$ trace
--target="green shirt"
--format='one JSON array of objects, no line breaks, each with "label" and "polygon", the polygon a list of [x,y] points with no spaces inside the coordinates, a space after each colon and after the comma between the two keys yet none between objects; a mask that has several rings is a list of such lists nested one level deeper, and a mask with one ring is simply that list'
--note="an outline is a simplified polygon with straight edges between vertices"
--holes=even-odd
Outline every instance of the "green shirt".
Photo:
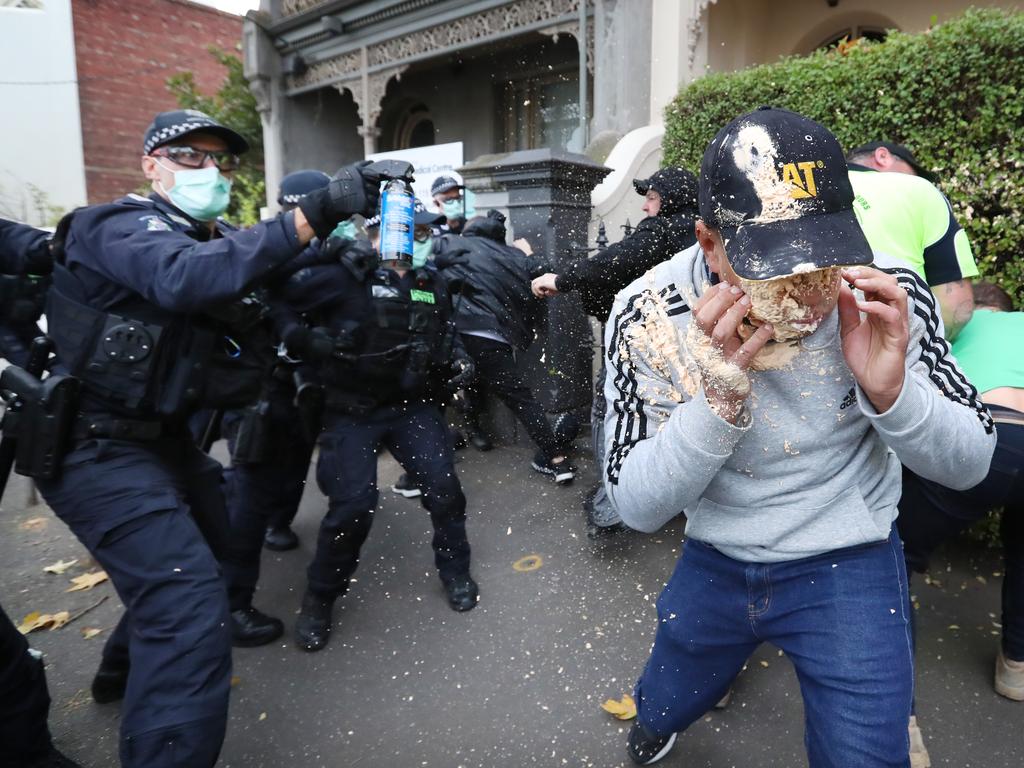
[{"label": "green shirt", "polygon": [[1024,312],[1007,312],[976,309],[971,319],[959,333],[952,345],[952,351],[961,368],[981,394],[998,387],[1015,387],[1024,389]]},{"label": "green shirt", "polygon": [[897,258],[907,263],[933,287],[979,275],[967,236],[954,217],[949,202],[938,188],[923,178],[901,173],[883,173],[851,164],[849,176],[855,196],[854,211],[873,251]]}]

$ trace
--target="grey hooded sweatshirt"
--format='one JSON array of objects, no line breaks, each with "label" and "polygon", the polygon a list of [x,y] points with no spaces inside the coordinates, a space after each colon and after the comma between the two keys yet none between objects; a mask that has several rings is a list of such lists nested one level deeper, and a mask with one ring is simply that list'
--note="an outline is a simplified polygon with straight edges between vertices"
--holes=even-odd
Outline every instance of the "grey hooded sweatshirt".
[{"label": "grey hooded sweatshirt", "polygon": [[695,245],[649,271],[618,294],[606,327],[605,344],[608,372],[604,393],[608,401],[604,479],[607,491],[626,525],[645,532],[655,531],[682,511],[687,514],[686,536],[712,545],[734,559],[753,562],[786,561],[885,539],[891,531],[901,493],[901,462],[917,474],[956,489],[972,488],[986,476],[996,441],[992,418],[949,352],[934,299],[927,285],[910,269],[877,255],[875,266],[895,275],[909,297],[909,337],[905,385],[890,410],[879,415],[858,387],[841,351],[837,310],[826,317],[814,333],[790,345],[776,345],[756,358],[758,370],[750,370],[751,394],[737,426],[721,419],[710,407],[700,387],[700,374],[686,350],[685,339],[692,305],[712,281],[700,245]]}]

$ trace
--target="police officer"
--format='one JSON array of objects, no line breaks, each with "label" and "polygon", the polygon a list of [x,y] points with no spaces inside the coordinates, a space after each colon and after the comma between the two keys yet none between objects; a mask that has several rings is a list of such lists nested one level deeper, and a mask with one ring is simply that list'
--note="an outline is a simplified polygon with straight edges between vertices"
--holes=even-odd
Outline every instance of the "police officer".
[{"label": "police officer", "polygon": [[0,263],[0,357],[16,365],[25,366],[31,341],[41,333],[37,323],[43,310],[48,279],[52,264],[49,248],[49,233],[27,225],[0,219],[0,249],[3,253]]},{"label": "police officer", "polygon": [[[291,526],[297,513],[314,444],[304,430],[301,416],[293,402],[296,394],[293,377],[298,371],[296,366],[282,364],[276,368],[269,384],[269,397],[264,402],[267,431],[262,437],[271,450],[269,454],[236,466],[225,473],[229,516],[233,532],[245,513],[235,514],[235,505],[265,507],[265,511],[243,517],[248,522],[263,519],[266,523],[264,545],[270,550],[285,551],[297,548],[299,541]],[[294,210],[305,195],[328,185],[331,177],[319,170],[300,170],[286,175],[281,181],[277,201],[282,211]],[[225,416],[223,430],[234,452],[235,438],[244,413],[234,412]],[[318,247],[318,239],[307,247]],[[352,226],[348,221],[339,226]]]},{"label": "police officer", "polygon": [[202,768],[215,764],[226,729],[231,639],[227,593],[215,558],[223,552],[226,523],[219,464],[198,450],[185,425],[190,411],[215,404],[211,397],[238,382],[227,361],[247,351],[232,334],[238,299],[272,271],[295,257],[315,235],[326,236],[342,218],[375,210],[378,182],[355,166],[342,169],[326,188],[305,197],[299,208],[239,232],[219,221],[229,202],[232,175],[248,145],[238,133],[195,110],[159,113],[145,133],[141,166],[154,191],[149,197],[135,195],[75,212],[57,228],[62,243],[46,314],[60,361],[81,383],[80,413],[71,428],[72,442],[58,478],[38,483],[44,498],[108,573],[126,609],[108,641],[91,691],[99,703],[124,697],[120,751],[122,766]]},{"label": "police officer", "polygon": [[466,533],[465,499],[454,466],[454,459],[439,401],[442,392],[463,386],[472,378],[472,365],[451,326],[451,303],[447,288],[423,252],[374,265],[360,259],[361,269],[349,263],[317,266],[299,271],[283,286],[282,295],[295,310],[303,312],[318,329],[331,333],[335,350],[318,368],[327,393],[323,432],[319,440],[318,485],[330,502],[321,527],[295,632],[296,644],[305,651],[319,651],[329,642],[334,601],[345,592],[358,563],[359,551],[369,532],[377,503],[377,448],[385,445],[423,491],[423,504],[432,518],[434,559],[450,605],[455,611],[468,611],[476,605],[479,590],[469,571],[470,548]]},{"label": "police officer", "polygon": [[[37,653],[30,649],[25,639],[0,606],[0,768],[15,766],[19,768],[77,768],[77,764],[62,754],[53,745],[46,721],[50,702],[42,661]],[[50,272],[49,233],[21,224],[0,219],[0,272],[13,276],[30,272],[38,274]],[[25,363],[11,358],[9,348],[3,348],[0,355],[19,366]]]}]

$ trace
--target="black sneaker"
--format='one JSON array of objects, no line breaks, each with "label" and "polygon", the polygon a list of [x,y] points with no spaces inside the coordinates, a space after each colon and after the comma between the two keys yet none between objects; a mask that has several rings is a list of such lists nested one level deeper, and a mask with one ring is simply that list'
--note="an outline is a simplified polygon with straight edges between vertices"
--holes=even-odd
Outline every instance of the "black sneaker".
[{"label": "black sneaker", "polygon": [[283,635],[284,627],[282,621],[264,614],[253,607],[249,606],[231,612],[231,621],[232,643],[233,647],[255,647],[273,642]]},{"label": "black sneaker", "polygon": [[120,700],[124,698],[129,672],[129,664],[118,665],[102,660],[93,679],[91,686],[91,693],[95,703],[104,704]]},{"label": "black sneaker", "polygon": [[294,549],[299,546],[299,539],[289,526],[277,527],[270,526],[265,530],[264,544],[267,549],[278,551],[286,551]]},{"label": "black sneaker", "polygon": [[460,612],[468,611],[475,607],[479,599],[478,586],[469,574],[456,577],[447,583],[444,583],[449,603],[453,610]]},{"label": "black sneaker", "polygon": [[664,758],[672,748],[678,735],[674,733],[664,736],[658,736],[654,734],[636,720],[629,731],[627,749],[628,756],[638,765],[650,765]]},{"label": "black sneaker", "polygon": [[421,490],[412,483],[407,473],[403,473],[397,482],[391,488],[392,492],[399,494],[406,498],[415,498],[422,495]]},{"label": "black sneaker", "polygon": [[537,453],[534,458],[531,465],[534,470],[540,473],[551,476],[557,484],[562,485],[568,484],[572,482],[575,476],[576,468],[571,464],[567,458],[563,458],[561,462],[555,463],[541,453]]}]

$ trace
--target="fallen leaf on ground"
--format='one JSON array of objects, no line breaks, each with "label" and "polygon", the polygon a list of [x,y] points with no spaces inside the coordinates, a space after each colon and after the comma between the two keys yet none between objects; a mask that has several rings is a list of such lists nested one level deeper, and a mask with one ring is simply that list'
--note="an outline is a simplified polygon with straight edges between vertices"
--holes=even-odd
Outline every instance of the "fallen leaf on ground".
[{"label": "fallen leaf on ground", "polygon": [[230,686],[233,687],[241,683],[241,678],[238,676],[232,676],[230,680]]},{"label": "fallen leaf on ground", "polygon": [[35,517],[24,521],[19,525],[19,529],[25,531],[36,531],[44,529],[47,524],[46,518],[40,517]]},{"label": "fallen leaf on ground", "polygon": [[62,611],[54,614],[41,614],[38,612],[32,612],[25,617],[18,629],[23,635],[39,629],[48,628],[52,631],[61,627],[69,621],[71,614],[67,611]]},{"label": "fallen leaf on ground", "polygon": [[630,694],[624,694],[621,700],[608,699],[600,706],[603,710],[611,714],[619,720],[629,720],[635,718],[637,713],[635,701]]},{"label": "fallen leaf on ground", "polygon": [[767,661],[761,660],[760,663],[761,666],[766,668],[769,667],[769,663]]},{"label": "fallen leaf on ground", "polygon": [[96,571],[79,576],[70,580],[73,586],[65,591],[69,592],[87,590],[109,579],[105,571]]},{"label": "fallen leaf on ground", "polygon": [[90,639],[96,636],[102,632],[102,628],[86,627],[81,630],[84,639]]},{"label": "fallen leaf on ground", "polygon": [[43,568],[44,572],[56,574],[62,574],[72,566],[78,562],[77,558],[69,561],[59,561]]},{"label": "fallen leaf on ground", "polygon": [[261,713],[258,719],[261,721],[267,719],[267,714],[268,713],[265,712]]}]

